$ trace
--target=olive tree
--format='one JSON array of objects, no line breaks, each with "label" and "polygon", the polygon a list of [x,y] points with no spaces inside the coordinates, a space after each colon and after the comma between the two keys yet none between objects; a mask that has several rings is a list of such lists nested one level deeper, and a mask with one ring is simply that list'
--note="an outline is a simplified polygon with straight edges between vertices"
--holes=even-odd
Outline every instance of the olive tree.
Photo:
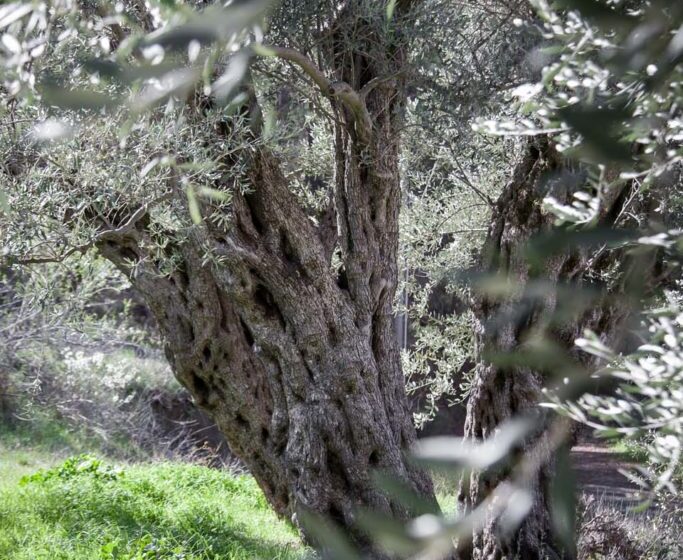
[{"label": "olive tree", "polygon": [[[432,481],[405,458],[402,451],[416,440],[407,404],[392,311],[397,282],[400,201],[399,153],[407,91],[410,20],[419,2],[399,1],[385,5],[355,0],[341,4],[332,2],[284,3],[278,7],[242,2],[193,13],[183,5],[126,3],[116,6],[56,3],[37,8],[16,3],[0,22],[5,27],[7,124],[3,143],[8,156],[4,173],[9,183],[3,227],[17,227],[8,244],[8,264],[50,262],[94,247],[126,276],[154,313],[175,376],[217,423],[235,454],[246,464],[277,513],[295,519],[299,510],[313,510],[351,529],[359,506],[405,516],[403,506],[370,483],[373,468],[391,472],[420,494],[433,501]],[[323,193],[314,205],[297,188],[301,184],[259,95],[269,75],[283,73],[328,120],[318,133],[306,124],[303,129],[313,142],[327,142],[329,168],[319,177],[303,177]],[[84,61],[78,51],[86,44],[93,54]],[[264,17],[273,23],[263,42]],[[256,56],[262,60],[248,72],[247,63]],[[39,123],[32,129],[22,126],[23,119]],[[25,213],[39,203],[39,213]],[[59,136],[61,144],[44,145]]]}]

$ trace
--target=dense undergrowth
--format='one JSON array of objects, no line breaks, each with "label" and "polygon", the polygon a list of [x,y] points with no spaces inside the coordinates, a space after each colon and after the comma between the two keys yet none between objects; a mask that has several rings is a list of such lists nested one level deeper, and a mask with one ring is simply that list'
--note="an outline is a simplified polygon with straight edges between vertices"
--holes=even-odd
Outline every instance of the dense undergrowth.
[{"label": "dense undergrowth", "polygon": [[683,523],[683,513],[682,504],[672,496],[667,497],[645,511],[641,511],[608,499],[604,496],[599,497],[583,495],[580,501],[578,511],[577,560],[678,560],[683,557],[683,539],[680,533],[680,527]]},{"label": "dense undergrowth", "polygon": [[0,453],[0,560],[227,560],[266,559],[289,560],[304,558],[306,551],[293,530],[270,510],[261,492],[251,477],[196,465],[165,463],[114,466],[89,456],[75,457],[55,466],[48,467],[54,456],[37,452],[3,449]]}]

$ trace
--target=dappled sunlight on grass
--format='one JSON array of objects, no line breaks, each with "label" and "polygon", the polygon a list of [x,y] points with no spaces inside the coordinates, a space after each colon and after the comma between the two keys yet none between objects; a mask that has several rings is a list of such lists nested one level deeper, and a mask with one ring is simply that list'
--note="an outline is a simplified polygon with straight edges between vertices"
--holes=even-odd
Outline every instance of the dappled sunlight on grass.
[{"label": "dappled sunlight on grass", "polygon": [[303,558],[306,553],[294,530],[274,515],[253,479],[203,467],[169,463],[126,466],[119,476],[100,476],[97,470],[73,472],[63,467],[52,468],[45,476],[19,482],[22,477],[50,464],[49,458],[37,452],[3,452],[0,467],[0,557],[15,560],[77,560],[92,559],[143,560],[158,559],[209,560],[224,559],[237,560],[258,558],[288,560]]}]

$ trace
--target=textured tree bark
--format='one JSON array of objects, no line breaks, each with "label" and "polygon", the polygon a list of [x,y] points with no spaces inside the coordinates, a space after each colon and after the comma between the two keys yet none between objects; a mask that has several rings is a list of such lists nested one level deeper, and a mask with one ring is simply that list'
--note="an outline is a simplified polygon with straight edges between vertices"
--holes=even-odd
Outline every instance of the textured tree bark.
[{"label": "textured tree bark", "polygon": [[[537,407],[542,398],[543,374],[529,367],[504,367],[487,361],[487,353],[505,353],[517,350],[536,333],[545,332],[568,352],[572,351],[573,342],[587,327],[600,334],[608,345],[615,345],[629,312],[627,307],[606,296],[594,301],[587,310],[570,313],[559,323],[551,318],[562,307],[573,306],[551,289],[546,295],[521,302],[521,297],[501,302],[484,296],[475,300],[475,312],[478,322],[476,337],[477,364],[474,384],[467,406],[465,437],[478,440],[490,437],[501,423],[514,416]],[[561,158],[546,138],[531,141],[511,180],[496,203],[483,252],[482,267],[487,272],[507,276],[525,289],[530,281],[541,280],[552,286],[576,284],[577,291],[591,282],[590,278],[618,263],[623,255],[612,250],[595,253],[592,249],[578,248],[562,251],[544,263],[540,270],[530,266],[524,252],[530,237],[551,230],[553,217],[541,209],[541,202],[554,177],[567,170]],[[472,542],[462,553],[462,557],[479,560],[563,558],[566,554],[553,535],[547,486],[553,475],[554,466],[552,460],[543,466],[531,482],[529,489],[534,497],[533,508],[517,532],[507,536],[499,535],[497,518],[492,515],[483,528],[474,534]],[[475,473],[461,484],[458,498],[462,508],[469,509],[480,503],[502,479],[504,473]],[[627,199],[630,188],[626,185],[609,199],[599,218],[604,226],[610,226]],[[551,456],[553,451],[541,435],[534,443],[537,452]]]},{"label": "textured tree bark", "polygon": [[373,468],[388,471],[411,485],[420,494],[434,498],[430,479],[407,462],[401,451],[416,439],[405,396],[396,337],[393,329],[392,304],[397,282],[398,216],[400,200],[398,165],[399,128],[404,99],[403,84],[396,77],[403,64],[403,51],[376,22],[359,18],[360,3],[350,2],[340,14],[328,43],[329,79],[297,54],[282,48],[279,55],[305,68],[329,98],[337,114],[335,191],[336,239],[343,265],[340,275],[331,269],[329,232],[313,224],[291,192],[275,157],[263,146],[249,156],[249,193],[234,192],[231,228],[221,229],[207,220],[167,245],[168,256],[177,264],[173,273],[161,273],[162,261],[147,248],[153,245],[148,216],[142,215],[99,240],[99,251],[126,273],[156,316],[175,375],[222,430],[233,452],[246,463],[277,513],[294,519],[302,507],[333,518],[363,546],[367,543],[354,525],[354,514],[360,506],[405,517],[400,505],[373,487],[370,479]]}]

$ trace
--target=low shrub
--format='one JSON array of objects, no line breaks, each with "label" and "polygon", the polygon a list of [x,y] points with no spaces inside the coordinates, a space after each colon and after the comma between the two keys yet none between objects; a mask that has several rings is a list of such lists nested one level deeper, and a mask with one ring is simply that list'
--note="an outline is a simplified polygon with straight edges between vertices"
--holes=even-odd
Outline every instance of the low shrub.
[{"label": "low shrub", "polygon": [[62,464],[56,467],[49,469],[42,469],[33,474],[22,477],[19,484],[23,486],[30,483],[43,483],[53,479],[68,480],[85,476],[89,476],[92,480],[107,481],[116,480],[124,474],[121,468],[113,467],[90,455],[83,454],[81,455],[69,458]]}]

